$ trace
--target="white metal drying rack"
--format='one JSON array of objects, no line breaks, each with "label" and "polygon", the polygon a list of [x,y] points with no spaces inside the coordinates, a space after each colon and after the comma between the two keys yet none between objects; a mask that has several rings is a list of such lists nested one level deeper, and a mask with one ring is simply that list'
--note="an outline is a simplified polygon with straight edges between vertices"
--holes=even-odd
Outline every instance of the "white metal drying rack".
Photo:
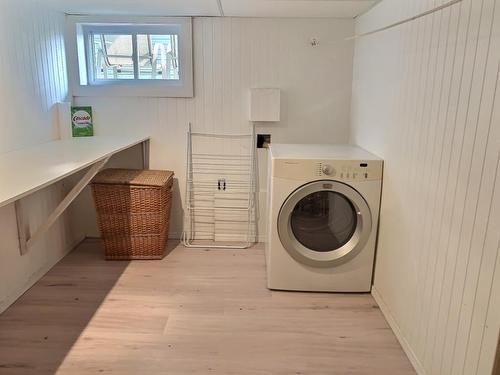
[{"label": "white metal drying rack", "polygon": [[[182,241],[185,247],[195,248],[242,249],[248,248],[256,242],[257,231],[256,188],[255,133],[253,123],[251,134],[218,134],[193,132],[189,122],[187,137],[186,196],[186,214]],[[217,233],[217,215],[226,215],[230,218],[246,218],[246,222],[240,221],[240,227],[246,226],[246,233]],[[210,145],[202,152],[193,152],[193,143],[194,139],[209,141]],[[247,142],[248,152],[244,154],[232,152],[239,142],[240,148],[242,142]],[[245,241],[238,240],[239,244],[228,244],[229,240],[216,240],[220,238],[232,237],[246,237]],[[222,195],[221,199],[230,202],[223,205],[217,205],[217,194]],[[210,243],[196,244],[192,242],[199,239],[214,241]],[[217,149],[219,142],[230,142]],[[234,224],[238,220],[227,220],[224,222]],[[198,224],[205,227],[205,230],[197,230]],[[239,201],[240,204],[230,204]],[[216,149],[215,153],[209,151]],[[229,152],[223,152],[229,148]]]}]

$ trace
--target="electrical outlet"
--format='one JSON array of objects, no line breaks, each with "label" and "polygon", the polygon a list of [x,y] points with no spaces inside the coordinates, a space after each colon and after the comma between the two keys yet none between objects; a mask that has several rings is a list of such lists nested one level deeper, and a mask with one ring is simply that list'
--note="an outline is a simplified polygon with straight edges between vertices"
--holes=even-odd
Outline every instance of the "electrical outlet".
[{"label": "electrical outlet", "polygon": [[271,143],[271,135],[269,134],[257,134],[257,148],[269,148],[269,144]]}]

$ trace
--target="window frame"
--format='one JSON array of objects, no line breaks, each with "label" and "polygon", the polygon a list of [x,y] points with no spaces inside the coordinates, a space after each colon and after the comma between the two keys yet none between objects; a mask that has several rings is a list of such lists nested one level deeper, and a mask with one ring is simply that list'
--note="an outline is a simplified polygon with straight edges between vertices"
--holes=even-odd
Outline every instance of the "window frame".
[{"label": "window frame", "polygon": [[[72,84],[72,91],[74,96],[125,96],[154,97],[193,97],[192,30],[192,22],[190,17],[132,17],[68,16],[67,28],[68,36],[67,40],[68,70]],[[122,79],[97,80],[93,78],[92,48],[88,35],[93,32],[127,35],[132,35],[132,41],[134,68],[137,55],[136,34],[176,34],[178,39],[179,80],[171,79]]]}]

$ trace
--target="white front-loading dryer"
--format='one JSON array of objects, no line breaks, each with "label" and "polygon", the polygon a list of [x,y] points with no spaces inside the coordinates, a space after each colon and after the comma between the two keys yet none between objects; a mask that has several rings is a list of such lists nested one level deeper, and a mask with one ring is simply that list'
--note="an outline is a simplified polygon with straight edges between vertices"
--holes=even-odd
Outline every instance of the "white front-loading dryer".
[{"label": "white front-loading dryer", "polygon": [[267,284],[269,289],[307,291],[350,292],[368,292],[371,288],[381,191],[383,163],[381,159],[355,146],[337,145],[313,145],[273,144],[270,149],[268,199],[268,237],[266,243]]}]

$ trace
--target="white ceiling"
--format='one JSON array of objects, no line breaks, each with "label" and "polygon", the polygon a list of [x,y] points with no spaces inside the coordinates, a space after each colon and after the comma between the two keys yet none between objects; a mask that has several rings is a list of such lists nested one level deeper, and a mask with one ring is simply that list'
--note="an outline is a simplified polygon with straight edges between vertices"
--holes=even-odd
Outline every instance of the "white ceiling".
[{"label": "white ceiling", "polygon": [[378,0],[145,0],[43,0],[44,3],[60,11],[72,14],[134,15],[188,16],[221,16],[221,11],[226,16],[254,17],[355,17],[373,6]]},{"label": "white ceiling", "polygon": [[114,15],[120,15],[177,16],[215,16],[219,15],[218,0],[43,0],[44,4],[47,4],[58,10],[71,14]]},{"label": "white ceiling", "polygon": [[373,6],[377,2],[373,0],[221,0],[225,16],[260,17],[346,17],[352,18],[364,12]]}]

